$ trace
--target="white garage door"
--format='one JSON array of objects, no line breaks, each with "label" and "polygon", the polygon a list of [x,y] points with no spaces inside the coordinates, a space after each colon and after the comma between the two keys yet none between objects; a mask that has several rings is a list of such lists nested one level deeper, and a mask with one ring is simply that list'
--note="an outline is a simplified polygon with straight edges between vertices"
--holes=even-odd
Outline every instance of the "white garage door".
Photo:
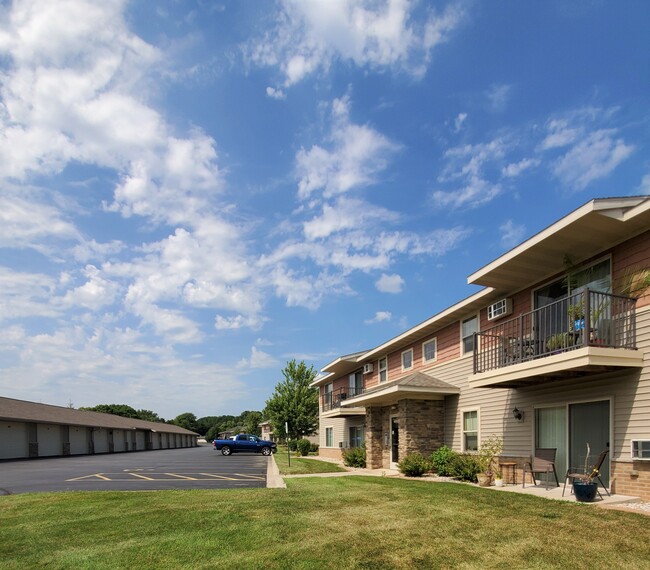
[{"label": "white garage door", "polygon": [[0,421],[0,459],[22,458],[28,456],[29,442],[27,424],[20,422],[10,422]]}]

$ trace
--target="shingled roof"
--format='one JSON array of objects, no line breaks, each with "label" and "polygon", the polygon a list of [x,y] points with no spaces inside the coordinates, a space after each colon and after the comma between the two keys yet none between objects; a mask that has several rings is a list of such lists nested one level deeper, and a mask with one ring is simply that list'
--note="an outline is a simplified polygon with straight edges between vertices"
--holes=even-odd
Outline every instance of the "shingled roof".
[{"label": "shingled roof", "polygon": [[0,419],[6,421],[32,422],[105,428],[110,429],[135,429],[148,430],[163,433],[172,433],[198,436],[199,434],[178,426],[171,424],[141,420],[109,414],[44,404],[26,401],[0,397]]}]

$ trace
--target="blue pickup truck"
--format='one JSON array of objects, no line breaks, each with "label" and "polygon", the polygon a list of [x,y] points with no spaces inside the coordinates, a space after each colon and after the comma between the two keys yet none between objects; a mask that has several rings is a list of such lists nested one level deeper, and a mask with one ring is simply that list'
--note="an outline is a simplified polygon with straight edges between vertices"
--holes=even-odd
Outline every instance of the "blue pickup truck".
[{"label": "blue pickup truck", "polygon": [[220,450],[222,454],[227,456],[237,452],[259,452],[266,456],[269,456],[277,451],[277,444],[273,442],[264,440],[254,435],[248,434],[239,434],[229,439],[221,440],[213,440],[214,450]]}]

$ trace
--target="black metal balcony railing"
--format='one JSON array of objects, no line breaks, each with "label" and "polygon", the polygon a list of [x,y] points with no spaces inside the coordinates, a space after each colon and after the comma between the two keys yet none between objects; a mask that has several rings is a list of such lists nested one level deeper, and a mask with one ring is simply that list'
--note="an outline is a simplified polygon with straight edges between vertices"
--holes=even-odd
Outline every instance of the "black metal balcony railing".
[{"label": "black metal balcony railing", "polygon": [[348,387],[340,388],[331,392],[326,392],[321,399],[321,408],[323,412],[333,410],[341,407],[341,403],[347,399],[363,393],[364,389],[362,386],[355,386],[353,387]]},{"label": "black metal balcony railing", "polygon": [[579,292],[475,334],[474,373],[484,372],[588,346],[599,346],[629,349],[636,349],[636,299],[586,289]]}]

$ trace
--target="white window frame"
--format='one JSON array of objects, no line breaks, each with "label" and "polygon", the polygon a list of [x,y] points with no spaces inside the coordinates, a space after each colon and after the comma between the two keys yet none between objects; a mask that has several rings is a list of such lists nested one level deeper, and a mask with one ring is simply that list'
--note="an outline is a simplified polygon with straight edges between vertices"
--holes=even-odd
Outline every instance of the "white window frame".
[{"label": "white window frame", "polygon": [[[334,435],[333,426],[328,426],[330,427],[325,427],[325,447],[326,447],[330,448],[335,446],[333,446],[334,441],[333,436]],[[328,434],[331,436],[328,438]],[[328,442],[328,439],[332,440]]]},{"label": "white window frame", "polygon": [[[411,349],[406,350],[401,353],[401,359],[402,371],[404,371],[413,369],[414,365],[414,361],[413,348],[409,348]],[[405,361],[404,363],[405,355],[410,353],[410,366],[405,366]]]},{"label": "white window frame", "polygon": [[[481,439],[480,434],[480,408],[466,408],[460,410],[461,414],[461,446],[462,452],[467,453],[477,453],[480,446]],[[477,430],[476,428],[477,446],[477,450],[468,450],[466,444],[465,415],[467,413],[471,413],[476,411]]]},{"label": "white window frame", "polygon": [[[386,383],[388,380],[388,357],[386,356],[384,357],[379,359],[378,362],[378,382],[381,384]],[[385,378],[383,381],[382,378],[382,372],[385,372]],[[385,364],[384,368],[381,367],[382,360]]]},{"label": "white window frame", "polygon": [[[422,362],[425,363],[435,362],[437,359],[437,337],[428,340],[422,343]],[[434,349],[434,357],[427,359],[426,354],[425,346],[433,343]]]},{"label": "white window frame", "polygon": [[476,337],[476,343],[472,351],[465,351],[465,339],[470,337],[463,337],[463,324],[475,318],[476,322],[476,333],[480,332],[480,319],[478,314],[460,320],[460,344],[461,356],[470,355],[474,353],[477,349],[478,337]]}]

